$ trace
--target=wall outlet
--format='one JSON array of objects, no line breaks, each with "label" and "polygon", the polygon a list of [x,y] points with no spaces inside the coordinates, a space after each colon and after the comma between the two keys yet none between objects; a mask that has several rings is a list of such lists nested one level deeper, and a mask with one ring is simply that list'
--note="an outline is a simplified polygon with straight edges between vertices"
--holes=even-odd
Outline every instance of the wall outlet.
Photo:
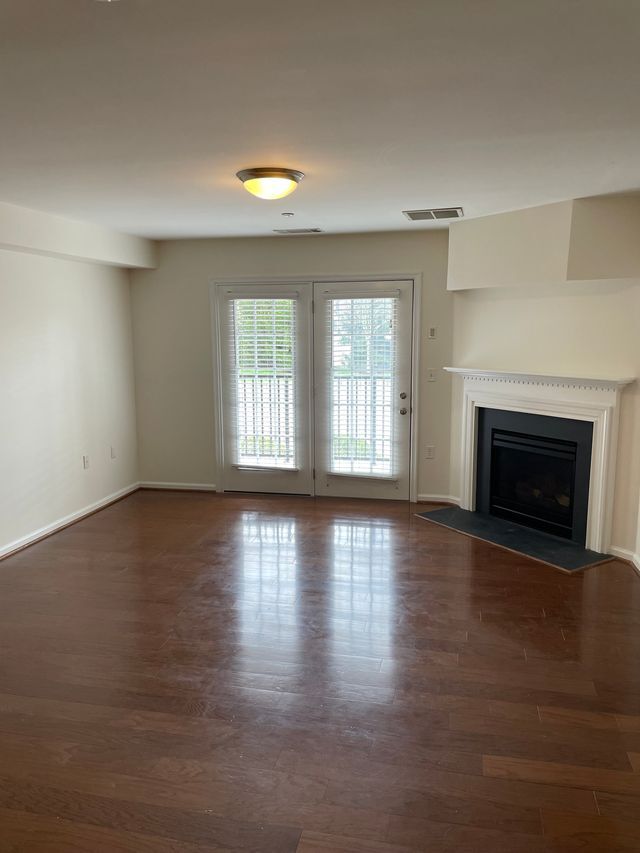
[{"label": "wall outlet", "polygon": [[113,445],[110,448],[110,457],[112,460],[116,459],[116,451]]},{"label": "wall outlet", "polygon": [[83,465],[83,469],[89,469],[89,456],[87,455],[83,455],[82,459]]},{"label": "wall outlet", "polygon": [[425,458],[428,459],[434,459],[435,457],[435,447],[433,446],[426,446],[425,451]]},{"label": "wall outlet", "polygon": [[437,371],[433,370],[429,370],[427,374],[427,381],[430,382],[435,382],[437,379]]},{"label": "wall outlet", "polygon": [[437,339],[437,327],[428,327],[428,333],[427,335],[428,339],[433,340]]}]

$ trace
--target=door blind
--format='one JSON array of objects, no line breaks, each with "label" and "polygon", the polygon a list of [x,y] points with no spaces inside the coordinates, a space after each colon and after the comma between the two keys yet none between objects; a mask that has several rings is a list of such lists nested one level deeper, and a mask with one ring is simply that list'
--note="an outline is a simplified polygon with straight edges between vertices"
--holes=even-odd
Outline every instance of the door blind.
[{"label": "door blind", "polygon": [[231,375],[230,387],[231,395],[230,405],[232,421],[232,460],[239,467],[296,469],[296,298],[230,298],[228,311]]},{"label": "door blind", "polygon": [[393,478],[396,472],[396,425],[395,420],[397,328],[398,296],[380,296],[344,298],[329,296],[326,313],[328,325],[326,338],[329,350],[327,354],[330,438],[327,470],[335,474],[387,478]]}]

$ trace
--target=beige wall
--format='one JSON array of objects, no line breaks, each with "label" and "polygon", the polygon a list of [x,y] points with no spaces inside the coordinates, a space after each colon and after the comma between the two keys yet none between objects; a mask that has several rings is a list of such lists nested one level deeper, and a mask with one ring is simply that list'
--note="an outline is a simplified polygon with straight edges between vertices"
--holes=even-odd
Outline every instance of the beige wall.
[{"label": "beige wall", "polygon": [[561,282],[566,279],[573,209],[573,200],[494,215],[461,220],[450,224],[448,275],[448,289],[454,291],[479,288],[512,287]]},{"label": "beige wall", "polygon": [[[62,260],[0,249],[0,554],[25,537],[97,502],[137,481],[137,460],[129,273],[109,267]],[[90,469],[83,470],[82,454],[90,455]],[[116,451],[116,459],[109,458],[112,444]]]},{"label": "beige wall", "polygon": [[[620,281],[601,281],[512,289],[472,290],[454,294],[454,334],[453,363],[457,366],[583,376],[640,377],[640,282]],[[640,388],[637,383],[623,392],[614,510],[613,545],[631,551],[636,550],[640,477]],[[459,431],[454,427],[452,453],[452,492],[459,495],[458,447]],[[460,380],[452,380],[456,385],[453,409],[453,425],[459,422]]]},{"label": "beige wall", "polygon": [[590,280],[637,279],[640,275],[640,193],[576,199],[489,216],[455,221],[450,224],[449,248],[448,289],[455,291],[472,289],[558,286],[568,281],[577,282]]},{"label": "beige wall", "polygon": [[640,195],[634,194],[577,199],[573,203],[570,249],[567,276],[568,280],[600,280],[618,278],[637,278],[640,274]]},{"label": "beige wall", "polygon": [[[438,370],[451,360],[452,296],[446,292],[447,234],[443,230],[408,234],[391,233],[362,235],[169,241],[159,245],[158,270],[134,271],[132,282],[140,467],[141,481],[173,483],[216,484],[217,478],[214,444],[212,341],[208,282],[227,278],[297,276],[307,280],[316,276],[422,272],[424,278],[422,327],[438,326],[436,341],[422,341],[419,493],[448,495],[449,476],[450,390],[448,381],[441,374],[435,383],[425,383],[427,366]],[[425,460],[424,446],[436,445],[436,459]]]}]

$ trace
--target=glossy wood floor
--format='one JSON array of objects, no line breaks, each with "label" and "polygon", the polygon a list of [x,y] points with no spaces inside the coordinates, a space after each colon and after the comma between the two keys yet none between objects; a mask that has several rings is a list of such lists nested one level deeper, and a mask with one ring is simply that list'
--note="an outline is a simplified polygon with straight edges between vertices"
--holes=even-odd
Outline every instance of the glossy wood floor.
[{"label": "glossy wood floor", "polygon": [[0,564],[0,853],[42,851],[130,853],[203,853],[207,851],[505,853],[640,850],[640,576],[620,561],[569,576],[418,519],[409,505],[372,502],[140,492]]}]

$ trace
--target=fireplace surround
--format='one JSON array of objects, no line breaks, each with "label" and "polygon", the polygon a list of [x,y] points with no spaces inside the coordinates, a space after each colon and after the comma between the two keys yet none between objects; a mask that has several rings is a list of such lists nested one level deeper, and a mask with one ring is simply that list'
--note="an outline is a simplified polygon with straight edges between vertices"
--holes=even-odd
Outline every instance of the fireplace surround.
[{"label": "fireplace surround", "polygon": [[588,549],[606,554],[610,545],[620,395],[625,385],[635,380],[627,378],[587,378],[464,368],[444,368],[448,372],[461,376],[463,380],[461,408],[461,437],[459,451],[460,485],[460,507],[473,511],[477,509],[478,442],[479,414],[482,409],[525,413],[551,419],[565,419],[587,423],[591,430],[591,445],[588,469],[587,507],[583,542]]}]

